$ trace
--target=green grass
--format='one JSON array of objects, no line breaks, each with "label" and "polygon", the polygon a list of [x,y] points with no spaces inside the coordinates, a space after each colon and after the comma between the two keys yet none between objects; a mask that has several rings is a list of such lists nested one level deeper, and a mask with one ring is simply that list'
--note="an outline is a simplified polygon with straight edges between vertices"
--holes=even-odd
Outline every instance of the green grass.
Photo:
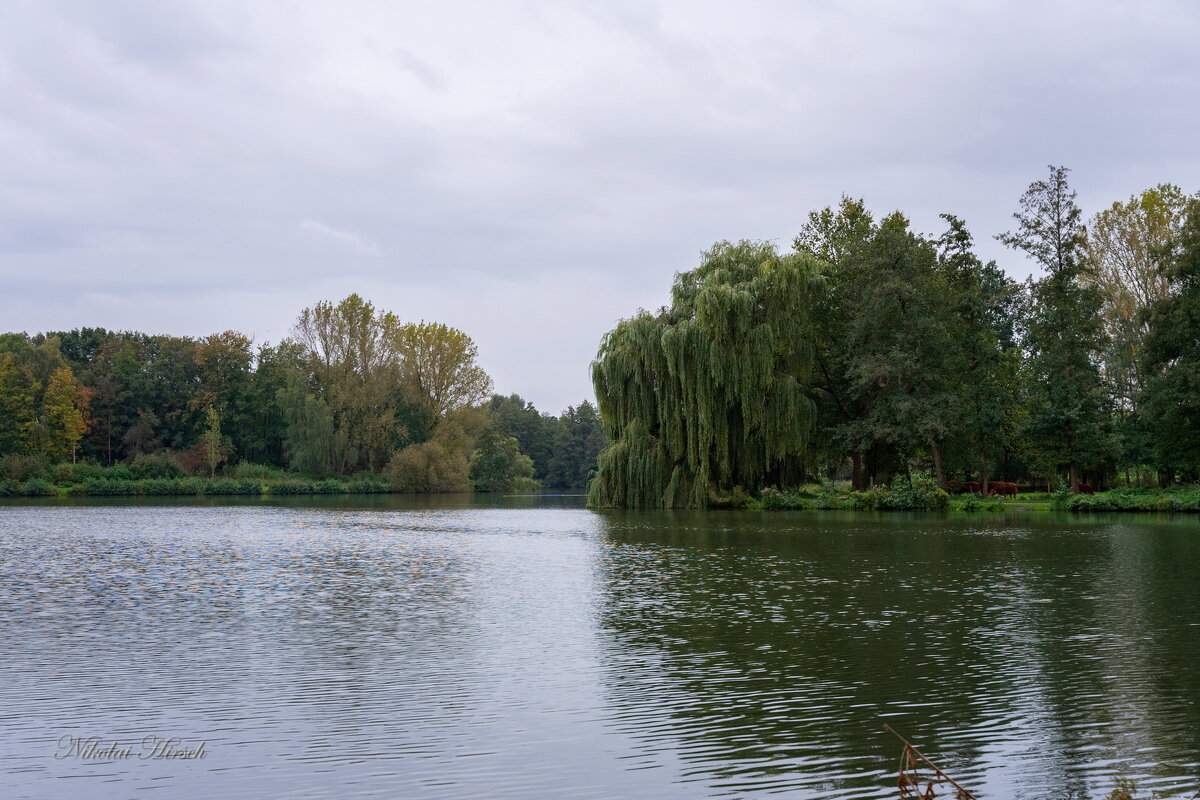
[{"label": "green grass", "polygon": [[113,496],[257,496],[336,494],[375,494],[392,492],[391,487],[384,479],[373,476],[356,476],[352,478],[329,478],[318,480],[294,476],[280,476],[260,479],[228,477],[135,478],[119,473],[114,477],[115,468],[108,470],[94,468],[92,472],[81,473],[80,480],[52,481],[45,478],[30,478],[26,481],[0,480],[0,497]]}]

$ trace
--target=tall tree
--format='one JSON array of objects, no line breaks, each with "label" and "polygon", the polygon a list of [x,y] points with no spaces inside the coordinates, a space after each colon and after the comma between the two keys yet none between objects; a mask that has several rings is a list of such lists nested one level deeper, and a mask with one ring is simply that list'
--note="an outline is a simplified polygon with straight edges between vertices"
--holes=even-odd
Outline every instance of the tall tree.
[{"label": "tall tree", "polygon": [[34,400],[37,388],[31,369],[21,362],[10,352],[0,352],[0,455],[23,453],[28,449],[35,417]]},{"label": "tall tree", "polygon": [[949,288],[949,305],[946,317],[951,330],[947,376],[953,385],[956,430],[966,441],[970,456],[966,466],[970,472],[976,473],[986,494],[993,466],[998,456],[1009,448],[1020,421],[1018,402],[1019,351],[1015,346],[1014,333],[1018,287],[997,268],[994,262],[983,264],[974,252],[973,239],[964,222],[953,215],[942,214],[949,228],[938,240],[940,264]]},{"label": "tall tree", "polygon": [[214,478],[217,467],[224,463],[229,451],[228,439],[222,432],[222,418],[215,405],[210,404],[205,410],[205,430],[200,439],[204,452],[205,463],[209,470],[209,476]]},{"label": "tall tree", "polygon": [[277,390],[276,400],[284,422],[283,448],[289,466],[294,470],[309,474],[326,475],[340,471],[347,462],[346,453],[347,446],[325,401],[310,391],[305,376],[297,372],[287,376],[285,385]]},{"label": "tall tree", "polygon": [[88,428],[87,400],[88,394],[78,383],[69,367],[62,366],[54,370],[48,382],[43,403],[47,432],[47,441],[44,449],[49,458],[57,460],[69,456],[75,463],[79,442]]},{"label": "tall tree", "polygon": [[592,370],[602,423],[612,442],[600,456],[598,475],[588,492],[592,505],[627,507],[704,507],[717,495],[741,487],[750,491],[795,480],[804,474],[816,412],[807,390],[812,358],[807,314],[819,267],[806,255],[780,256],[770,244],[749,242],[723,243],[708,250],[699,268],[677,275],[672,290],[672,305],[655,315],[644,312],[621,322],[605,336]]},{"label": "tall tree", "polygon": [[1174,257],[1163,262],[1161,273],[1170,290],[1164,296],[1150,304],[1147,322],[1148,328],[1143,355],[1143,371],[1149,377],[1141,397],[1153,436],[1156,458],[1162,483],[1170,482],[1179,471],[1192,481],[1200,478],[1200,204],[1193,204],[1180,234]]},{"label": "tall tree", "polygon": [[848,299],[856,288],[846,267],[852,254],[860,250],[878,228],[862,200],[843,196],[837,208],[830,207],[812,212],[793,244],[794,251],[816,258],[822,263],[819,291],[814,292],[809,313],[814,362],[813,393],[817,404],[819,429],[826,435],[819,438],[820,458],[836,470],[848,453],[850,461],[852,485],[858,490],[867,486],[864,464],[868,444],[853,425],[867,413],[866,398],[852,391],[849,373],[854,352],[851,338],[852,322]]},{"label": "tall tree", "polygon": [[864,413],[842,427],[846,440],[895,449],[903,469],[918,452],[930,451],[938,477],[942,479],[942,446],[957,420],[955,356],[956,346],[950,309],[950,285],[940,268],[935,244],[911,232],[908,221],[898,211],[883,219],[877,229],[844,257],[844,289],[843,310],[849,321],[847,367],[848,388]]},{"label": "tall tree", "polygon": [[1083,233],[1075,192],[1067,185],[1068,168],[1051,166],[1048,179],[1033,182],[1020,200],[1020,210],[1013,215],[1018,224],[1016,231],[997,235],[997,239],[1011,248],[1022,250],[1044,268],[1046,275],[1031,284],[1029,314],[1026,333],[1027,369],[1031,388],[1028,431],[1032,445],[1046,460],[1067,469],[1072,490],[1079,487],[1081,466],[1099,466],[1107,450],[1106,407],[1098,360],[1106,339],[1099,314],[1103,299],[1098,289],[1081,281]]},{"label": "tall tree", "polygon": [[313,381],[310,391],[332,417],[334,442],[329,442],[323,449],[338,456],[337,472],[347,472],[362,468],[378,470],[397,444],[396,387],[398,383],[396,337],[400,322],[392,312],[379,311],[355,293],[337,303],[322,302],[301,312],[293,330],[296,339],[306,350]]},{"label": "tall tree", "polygon": [[557,420],[553,441],[553,451],[545,478],[548,485],[566,488],[580,488],[587,487],[597,468],[598,455],[608,443],[595,406],[586,400],[576,406],[569,406]]},{"label": "tall tree", "polygon": [[1170,290],[1167,267],[1179,255],[1176,251],[1189,206],[1197,201],[1185,195],[1176,185],[1162,184],[1104,210],[1090,218],[1083,247],[1088,267],[1081,277],[1100,291],[1104,301],[1101,313],[1108,342],[1101,355],[1102,372],[1113,403],[1121,446],[1120,458],[1127,469],[1149,462],[1150,445],[1139,409],[1139,396],[1147,378],[1141,352],[1148,329],[1149,307],[1166,298]]},{"label": "tall tree", "polygon": [[290,376],[303,376],[305,365],[305,350],[295,341],[286,340],[278,345],[262,344],[256,352],[251,373],[242,398],[228,424],[240,460],[282,466],[286,463],[284,444],[288,429],[287,421],[279,402],[279,392],[287,387]]},{"label": "tall tree", "polygon": [[495,429],[504,435],[514,437],[518,442],[520,451],[533,461],[536,478],[540,480],[546,477],[553,450],[554,437],[558,426],[558,420],[537,410],[532,403],[526,401],[517,394],[509,396],[493,395],[487,405]]},{"label": "tall tree", "polygon": [[464,407],[478,405],[486,400],[492,389],[492,380],[477,363],[477,347],[468,335],[462,331],[439,323],[420,322],[403,325],[396,332],[394,342],[400,360],[402,377],[412,402],[425,409],[436,424],[448,415]]}]

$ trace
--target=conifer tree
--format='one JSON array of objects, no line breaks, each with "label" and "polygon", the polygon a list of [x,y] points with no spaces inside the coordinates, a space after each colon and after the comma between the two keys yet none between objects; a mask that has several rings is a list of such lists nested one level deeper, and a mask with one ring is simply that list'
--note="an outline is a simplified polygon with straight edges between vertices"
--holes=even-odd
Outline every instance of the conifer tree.
[{"label": "conifer tree", "polygon": [[1026,324],[1027,384],[1030,390],[1027,432],[1036,458],[1067,469],[1072,490],[1079,487],[1081,466],[1099,466],[1108,450],[1107,408],[1097,360],[1106,340],[1100,313],[1103,299],[1097,288],[1081,282],[1083,230],[1075,193],[1067,183],[1068,168],[1051,166],[1048,180],[1033,182],[1020,200],[1021,210],[1013,215],[1019,224],[1016,231],[997,236],[1004,245],[1024,251],[1045,269],[1046,275],[1029,286],[1031,303]]}]

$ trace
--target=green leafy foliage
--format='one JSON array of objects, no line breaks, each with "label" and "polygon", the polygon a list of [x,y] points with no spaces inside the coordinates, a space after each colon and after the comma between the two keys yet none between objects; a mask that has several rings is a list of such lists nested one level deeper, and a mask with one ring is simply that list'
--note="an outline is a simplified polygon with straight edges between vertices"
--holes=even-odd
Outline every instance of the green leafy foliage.
[{"label": "green leafy foliage", "polygon": [[534,471],[532,459],[521,453],[516,438],[493,431],[489,431],[483,435],[471,457],[469,467],[469,476],[472,487],[477,491],[490,492],[509,492],[514,490],[521,479],[532,480]]},{"label": "green leafy foliage", "polygon": [[706,253],[700,268],[676,276],[671,307],[653,315],[644,312],[621,323],[605,337],[592,370],[602,422],[611,443],[600,455],[598,473],[590,488],[589,500],[593,505],[632,507],[703,507],[743,486],[755,490],[803,475],[816,408],[805,390],[812,359],[805,312],[819,272],[816,261],[805,255],[780,256],[769,243],[721,243]]},{"label": "green leafy foliage", "polygon": [[129,470],[134,478],[175,479],[186,477],[187,473],[171,454],[164,452],[150,454],[137,454],[129,465]]},{"label": "green leafy foliage", "polygon": [[[1014,231],[997,237],[1041,266],[1042,273],[1022,286],[976,256],[965,222],[945,213],[946,231],[935,238],[916,233],[899,211],[877,217],[857,198],[811,213],[787,254],[763,242],[717,243],[694,270],[676,275],[668,306],[622,321],[605,337],[591,369],[598,404],[585,401],[552,417],[517,395],[495,396],[468,334],[437,322],[405,322],[356,295],[303,309],[290,338],[271,346],[231,330],[196,338],[88,328],[39,334],[0,333],[0,485],[8,497],[49,484],[71,494],[452,491],[588,485],[593,505],[639,507],[987,508],[1003,501],[956,498],[949,506],[923,482],[1002,481],[1135,486],[1157,480],[1163,487],[1200,478],[1200,201],[1165,183],[1093,215],[1086,230],[1064,167],[1053,167],[1021,197]],[[1151,499],[1123,490],[1102,495],[1062,495],[1059,508],[1188,509],[1190,500],[1171,492]],[[825,484],[816,492],[791,489],[813,481]],[[849,478],[851,490],[824,483]]]}]

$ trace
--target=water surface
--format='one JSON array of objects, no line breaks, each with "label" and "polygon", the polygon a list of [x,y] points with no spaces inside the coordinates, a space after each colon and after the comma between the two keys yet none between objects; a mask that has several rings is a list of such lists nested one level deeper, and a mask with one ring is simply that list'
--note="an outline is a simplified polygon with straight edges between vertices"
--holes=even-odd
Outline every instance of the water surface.
[{"label": "water surface", "polygon": [[[983,798],[1105,796],[1119,775],[1136,779],[1143,792],[1190,794],[1200,773],[1200,588],[1200,528],[1192,518],[923,515],[828,513],[597,513],[581,508],[581,498],[476,500],[386,497],[227,501],[4,503],[0,513],[0,781],[5,797],[504,798],[893,797],[899,746],[881,727],[889,722]],[[202,760],[139,759],[147,735],[205,744]],[[62,736],[93,737],[133,748],[130,757],[62,758]]]}]

